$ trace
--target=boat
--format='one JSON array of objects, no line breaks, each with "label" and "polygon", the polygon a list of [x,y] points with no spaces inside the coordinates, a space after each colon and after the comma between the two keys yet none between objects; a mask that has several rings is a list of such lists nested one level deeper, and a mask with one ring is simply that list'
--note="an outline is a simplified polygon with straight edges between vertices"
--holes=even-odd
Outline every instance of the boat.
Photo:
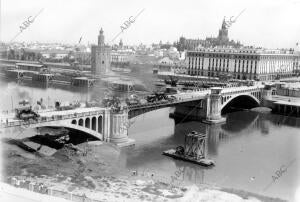
[{"label": "boat", "polygon": [[206,167],[214,166],[215,164],[216,163],[212,160],[203,158],[201,159],[196,159],[188,156],[177,154],[175,149],[169,149],[171,150],[164,151],[163,154],[167,156],[172,157],[172,158],[181,160],[193,163]]}]

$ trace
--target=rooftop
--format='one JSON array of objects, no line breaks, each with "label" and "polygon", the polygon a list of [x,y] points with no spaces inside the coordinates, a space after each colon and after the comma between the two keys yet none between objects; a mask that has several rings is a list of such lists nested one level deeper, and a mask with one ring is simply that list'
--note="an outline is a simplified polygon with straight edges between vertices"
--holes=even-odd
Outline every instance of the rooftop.
[{"label": "rooftop", "polygon": [[17,66],[27,66],[38,67],[42,67],[45,65],[40,64],[26,63],[16,63]]},{"label": "rooftop", "polygon": [[220,53],[241,53],[241,54],[245,53],[249,54],[266,55],[295,55],[295,53],[293,50],[281,49],[272,49],[254,48],[224,48],[220,47],[218,48],[199,48],[193,51],[187,51],[190,52],[210,52],[215,53],[213,52]]}]

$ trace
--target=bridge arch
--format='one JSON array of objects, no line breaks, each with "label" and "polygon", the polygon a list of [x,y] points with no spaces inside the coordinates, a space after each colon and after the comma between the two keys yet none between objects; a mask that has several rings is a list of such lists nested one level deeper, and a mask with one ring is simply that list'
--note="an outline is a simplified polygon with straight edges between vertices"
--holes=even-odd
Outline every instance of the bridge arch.
[{"label": "bridge arch", "polygon": [[[44,127],[59,128],[65,128],[72,131],[76,131],[76,134],[78,134],[82,133],[86,135],[91,141],[91,139],[96,140],[103,140],[103,134],[83,126],[72,124],[73,120],[68,123],[66,122],[47,122],[36,124],[34,124],[30,125],[30,128],[40,128]],[[79,132],[81,133],[78,133]]]},{"label": "bridge arch", "polygon": [[85,121],[85,126],[86,128],[90,128],[90,118],[86,118]]},{"label": "bridge arch", "polygon": [[92,117],[92,125],[91,129],[95,131],[96,131],[97,125],[97,121],[96,117]]},{"label": "bridge arch", "polygon": [[78,122],[79,127],[80,126],[83,126],[83,119],[81,117]]},{"label": "bridge arch", "polygon": [[221,114],[224,114],[229,112],[236,111],[240,109],[249,109],[260,106],[260,102],[256,97],[251,94],[240,94],[242,95],[233,96],[225,102],[222,105],[221,110]]},{"label": "bridge arch", "polygon": [[73,119],[71,123],[75,125],[77,125],[77,120],[75,119],[74,121]]}]

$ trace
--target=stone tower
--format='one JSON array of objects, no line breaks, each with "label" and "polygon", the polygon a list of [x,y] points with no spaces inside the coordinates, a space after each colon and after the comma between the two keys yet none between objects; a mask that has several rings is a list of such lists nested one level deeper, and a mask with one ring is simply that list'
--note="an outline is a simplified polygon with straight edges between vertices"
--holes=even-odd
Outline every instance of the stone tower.
[{"label": "stone tower", "polygon": [[225,16],[222,23],[222,26],[220,30],[219,31],[218,39],[221,45],[222,44],[223,44],[229,41],[228,34],[228,30],[227,25],[225,20]]},{"label": "stone tower", "polygon": [[94,76],[99,77],[102,75],[106,74],[110,71],[111,55],[111,47],[105,45],[104,37],[102,27],[101,29],[98,36],[98,45],[93,45],[91,51],[91,72]]}]

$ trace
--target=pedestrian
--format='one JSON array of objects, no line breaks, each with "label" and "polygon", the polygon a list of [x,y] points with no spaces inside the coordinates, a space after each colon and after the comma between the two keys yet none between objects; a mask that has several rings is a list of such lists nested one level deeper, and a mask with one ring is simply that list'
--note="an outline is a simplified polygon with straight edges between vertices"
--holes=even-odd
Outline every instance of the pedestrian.
[{"label": "pedestrian", "polygon": [[20,180],[18,178],[16,181],[16,187],[20,187]]},{"label": "pedestrian", "polygon": [[12,185],[16,186],[16,181],[18,180],[14,177],[12,177],[11,181]]}]

